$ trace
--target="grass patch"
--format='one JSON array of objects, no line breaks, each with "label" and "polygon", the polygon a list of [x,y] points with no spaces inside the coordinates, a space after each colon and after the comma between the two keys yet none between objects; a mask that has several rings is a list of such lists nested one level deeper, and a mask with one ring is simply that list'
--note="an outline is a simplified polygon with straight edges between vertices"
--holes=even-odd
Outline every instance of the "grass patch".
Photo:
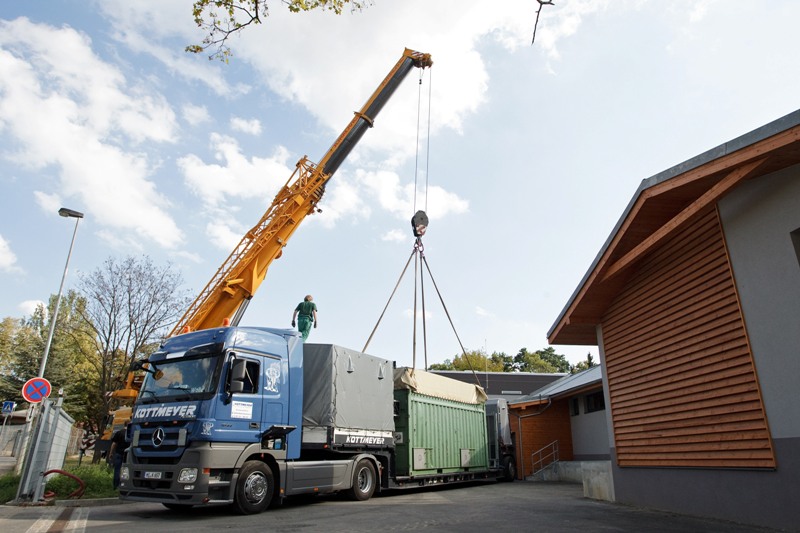
[{"label": "grass patch", "polygon": [[0,504],[4,504],[11,500],[15,499],[20,480],[20,476],[12,472],[0,476]]},{"label": "grass patch", "polygon": [[[67,460],[62,470],[66,471],[82,480],[87,486],[81,499],[118,497],[119,493],[112,485],[113,472],[111,468],[104,463],[98,464],[88,464],[84,461],[83,466],[78,466],[76,461]],[[54,499],[67,499],[71,493],[79,487],[79,483],[70,477],[62,475],[54,475],[48,481],[45,488],[45,493],[54,493]],[[21,476],[11,473],[0,476],[0,505],[15,499]]]}]

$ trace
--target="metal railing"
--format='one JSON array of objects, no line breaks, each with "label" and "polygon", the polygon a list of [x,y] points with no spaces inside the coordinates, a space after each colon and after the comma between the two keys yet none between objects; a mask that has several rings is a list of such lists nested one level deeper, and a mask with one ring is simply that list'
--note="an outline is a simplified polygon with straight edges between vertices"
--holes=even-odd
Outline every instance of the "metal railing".
[{"label": "metal railing", "polygon": [[551,465],[559,461],[559,452],[558,439],[531,454],[532,470],[532,476],[534,476]]}]

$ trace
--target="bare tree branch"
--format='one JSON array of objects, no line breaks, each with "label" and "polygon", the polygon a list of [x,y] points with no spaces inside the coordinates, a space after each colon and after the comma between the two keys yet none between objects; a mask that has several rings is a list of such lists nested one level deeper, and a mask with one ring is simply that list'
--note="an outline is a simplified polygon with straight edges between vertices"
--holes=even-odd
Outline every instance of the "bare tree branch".
[{"label": "bare tree branch", "polygon": [[539,21],[540,13],[544,5],[554,5],[553,0],[537,0],[539,7],[536,12],[536,17],[531,44],[533,44],[535,40],[537,26]]},{"label": "bare tree branch", "polygon": [[[268,0],[196,0],[193,5],[192,15],[196,25],[208,33],[201,43],[187,46],[184,51],[195,53],[202,53],[210,50],[209,59],[218,59],[227,63],[233,54],[227,43],[231,36],[249,26],[258,24],[269,15]],[[341,14],[346,4],[350,4],[352,11],[363,9],[367,2],[356,0],[281,0],[291,13],[296,13],[318,9]]]}]

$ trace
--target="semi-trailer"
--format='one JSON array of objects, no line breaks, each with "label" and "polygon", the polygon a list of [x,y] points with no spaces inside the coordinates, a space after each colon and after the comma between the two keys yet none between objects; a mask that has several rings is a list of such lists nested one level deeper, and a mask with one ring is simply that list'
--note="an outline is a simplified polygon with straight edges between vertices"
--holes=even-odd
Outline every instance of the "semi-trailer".
[{"label": "semi-trailer", "polygon": [[483,388],[413,368],[396,368],[392,361],[332,344],[304,344],[296,331],[270,328],[224,327],[183,334],[168,339],[140,366],[147,373],[134,407],[129,434],[130,443],[121,472],[120,497],[125,500],[159,502],[172,509],[211,505],[230,505],[241,514],[259,513],[288,495],[345,492],[354,500],[368,500],[376,491],[480,480],[514,479],[514,452],[508,432],[507,411],[494,405],[488,418]]}]

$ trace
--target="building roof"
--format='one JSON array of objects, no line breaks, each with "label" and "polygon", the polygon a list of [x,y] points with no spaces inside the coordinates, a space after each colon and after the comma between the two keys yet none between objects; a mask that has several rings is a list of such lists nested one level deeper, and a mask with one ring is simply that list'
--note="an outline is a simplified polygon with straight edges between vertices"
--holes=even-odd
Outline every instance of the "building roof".
[{"label": "building roof", "polygon": [[556,398],[575,394],[602,386],[602,373],[601,366],[597,365],[575,374],[567,375],[535,391],[530,394],[516,399],[509,403],[512,405],[543,403]]},{"label": "building roof", "polygon": [[520,397],[549,384],[567,374],[560,373],[499,372],[446,371],[431,371],[434,373],[464,382],[475,384],[477,379],[490,398],[503,398],[510,400]]},{"label": "building roof", "polygon": [[608,238],[548,333],[550,344],[597,345],[596,327],[607,308],[630,274],[632,266],[681,228],[692,223],[723,196],[743,181],[765,175],[800,162],[800,109],[777,120],[642,181],[639,187]]}]

